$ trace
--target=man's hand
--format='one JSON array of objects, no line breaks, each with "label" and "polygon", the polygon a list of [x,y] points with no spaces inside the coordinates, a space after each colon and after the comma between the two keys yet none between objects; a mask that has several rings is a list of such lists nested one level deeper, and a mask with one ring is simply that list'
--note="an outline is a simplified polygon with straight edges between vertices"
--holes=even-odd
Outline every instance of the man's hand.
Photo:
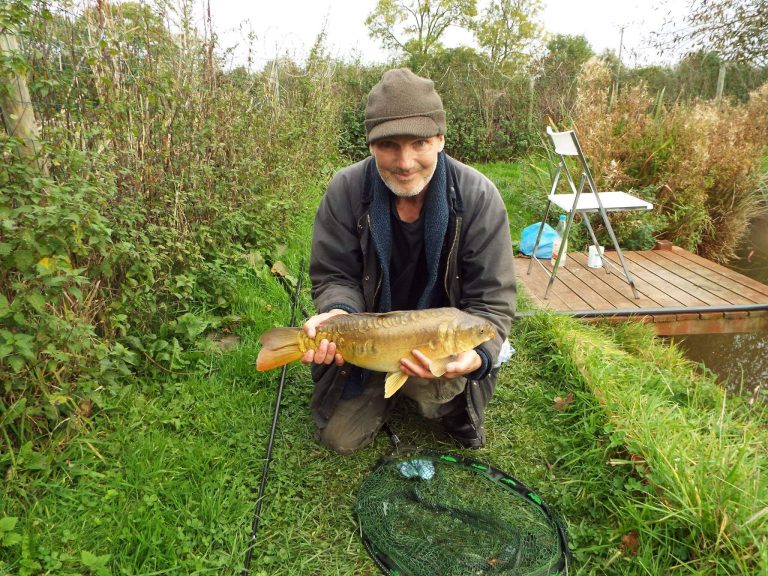
[{"label": "man's hand", "polygon": [[[335,361],[336,365],[341,366],[344,362],[342,355],[336,352],[336,344],[323,339],[316,350],[308,350],[300,360],[305,364],[310,364],[312,363],[329,365]],[[304,323],[303,328],[308,338],[315,339],[317,332],[317,328],[321,323],[338,314],[347,314],[346,310],[334,309],[327,312],[313,316]]]},{"label": "man's hand", "polygon": [[[446,373],[441,376],[441,378],[450,379],[465,375],[475,371],[482,366],[482,360],[479,355],[474,349],[457,355],[455,359],[450,362],[446,365]],[[401,370],[408,375],[425,379],[433,379],[438,378],[429,371],[429,359],[417,349],[413,349],[412,354],[418,362],[414,362],[404,357],[400,361]]]}]

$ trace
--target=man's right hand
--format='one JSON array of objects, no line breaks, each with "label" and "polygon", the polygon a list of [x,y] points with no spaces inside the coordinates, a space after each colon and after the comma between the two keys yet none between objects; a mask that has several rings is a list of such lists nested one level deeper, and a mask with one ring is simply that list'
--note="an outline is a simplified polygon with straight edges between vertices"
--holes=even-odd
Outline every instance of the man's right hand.
[{"label": "man's right hand", "polygon": [[[333,361],[339,366],[345,363],[342,355],[336,352],[336,344],[325,339],[323,339],[316,350],[308,350],[300,360],[305,364],[309,364],[313,363],[330,365]],[[312,339],[316,338],[317,328],[321,323],[338,314],[347,314],[346,311],[339,309],[333,309],[328,312],[313,316],[304,323],[303,328],[308,338]]]}]

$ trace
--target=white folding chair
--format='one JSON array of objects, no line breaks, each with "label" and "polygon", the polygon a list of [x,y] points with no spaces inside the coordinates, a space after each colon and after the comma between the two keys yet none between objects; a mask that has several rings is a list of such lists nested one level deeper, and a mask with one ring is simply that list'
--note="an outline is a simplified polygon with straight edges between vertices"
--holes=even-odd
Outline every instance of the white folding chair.
[{"label": "white folding chair", "polygon": [[[648,202],[624,192],[616,191],[599,192],[578,141],[575,131],[554,132],[548,125],[547,132],[553,144],[555,152],[559,160],[542,223],[539,229],[527,273],[530,274],[534,259],[539,262],[535,255],[550,208],[553,203],[567,214],[566,226],[563,236],[563,245],[567,239],[575,214],[578,213],[588,229],[592,243],[599,251],[599,245],[589,220],[588,213],[599,213],[609,235],[623,269],[627,281],[631,287],[635,298],[640,298],[633,279],[617,241],[608,217],[608,212],[619,211],[650,210],[653,206]],[[564,250],[560,250],[550,273],[548,285],[544,297],[546,299],[555,279]],[[566,156],[578,159],[578,167],[581,171],[578,187],[566,162]],[[564,173],[572,193],[558,193],[557,188]],[[612,263],[604,257],[603,266],[608,273]],[[589,191],[582,194],[585,184],[589,186]]]}]

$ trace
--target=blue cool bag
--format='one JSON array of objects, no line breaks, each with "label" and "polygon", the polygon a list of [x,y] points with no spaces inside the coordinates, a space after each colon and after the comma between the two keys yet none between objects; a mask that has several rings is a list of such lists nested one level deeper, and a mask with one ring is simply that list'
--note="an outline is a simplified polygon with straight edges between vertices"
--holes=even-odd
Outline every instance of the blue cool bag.
[{"label": "blue cool bag", "polygon": [[[552,258],[553,242],[557,236],[557,232],[549,225],[545,223],[541,238],[536,253],[536,258]],[[530,225],[523,229],[521,241],[519,247],[520,251],[527,256],[531,256],[541,222]]]}]

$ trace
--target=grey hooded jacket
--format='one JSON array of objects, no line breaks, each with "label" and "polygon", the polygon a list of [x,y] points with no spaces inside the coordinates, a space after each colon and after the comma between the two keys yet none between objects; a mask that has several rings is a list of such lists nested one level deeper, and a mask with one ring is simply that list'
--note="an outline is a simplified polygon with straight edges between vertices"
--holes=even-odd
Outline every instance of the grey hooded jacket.
[{"label": "grey hooded jacket", "polygon": [[[498,191],[492,182],[477,171],[446,156],[449,222],[440,257],[439,284],[448,305],[489,320],[496,327],[497,337],[481,345],[492,367],[496,364],[502,343],[507,337],[515,309],[516,296],[513,252],[506,209]],[[370,215],[373,173],[376,169],[374,159],[370,157],[338,172],[331,181],[317,211],[313,232],[310,267],[313,300],[319,313],[338,308],[351,312],[376,312],[381,286],[381,272],[374,248]],[[344,366],[312,365],[315,386],[311,407],[316,426],[324,428],[341,397],[349,370]],[[484,441],[484,410],[495,389],[498,368],[492,368],[479,380],[469,380],[464,395],[470,420]]]}]

